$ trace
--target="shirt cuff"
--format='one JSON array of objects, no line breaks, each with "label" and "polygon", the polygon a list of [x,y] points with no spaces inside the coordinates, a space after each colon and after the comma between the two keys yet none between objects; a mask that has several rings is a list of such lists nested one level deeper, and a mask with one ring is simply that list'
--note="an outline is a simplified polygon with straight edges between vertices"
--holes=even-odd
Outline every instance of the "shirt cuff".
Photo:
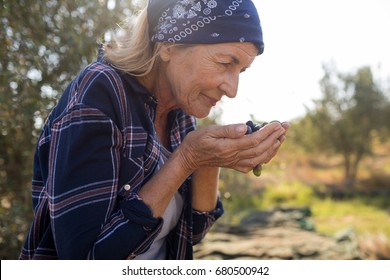
[{"label": "shirt cuff", "polygon": [[153,217],[152,211],[144,202],[141,197],[134,193],[127,199],[121,203],[121,208],[124,215],[127,219],[133,223],[141,225],[148,231],[154,230],[161,222],[162,224],[162,219]]},{"label": "shirt cuff", "polygon": [[214,209],[210,211],[199,211],[195,209],[193,209],[193,214],[204,216],[205,216],[212,219],[214,221],[216,220],[223,215],[224,211],[222,202],[221,202],[220,198],[218,198],[217,203],[215,209]]}]

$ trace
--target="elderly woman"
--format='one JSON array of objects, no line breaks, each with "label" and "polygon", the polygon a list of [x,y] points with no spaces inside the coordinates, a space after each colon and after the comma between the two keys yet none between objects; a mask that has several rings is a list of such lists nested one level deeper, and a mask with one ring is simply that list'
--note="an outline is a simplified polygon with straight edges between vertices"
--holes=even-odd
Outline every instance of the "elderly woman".
[{"label": "elderly woman", "polygon": [[288,124],[272,123],[249,135],[245,124],[206,127],[195,131],[195,118],[204,118],[223,96],[234,98],[237,92],[239,74],[249,67],[257,55],[263,52],[262,32],[258,15],[254,5],[250,0],[151,0],[134,25],[129,27],[127,33],[102,46],[98,61],[85,68],[70,84],[48,118],[38,142],[35,159],[32,192],[35,217],[19,258],[26,259],[192,259],[193,245],[199,242],[224,211],[218,196],[219,167],[224,167],[247,173],[257,165],[271,161],[284,139]]}]

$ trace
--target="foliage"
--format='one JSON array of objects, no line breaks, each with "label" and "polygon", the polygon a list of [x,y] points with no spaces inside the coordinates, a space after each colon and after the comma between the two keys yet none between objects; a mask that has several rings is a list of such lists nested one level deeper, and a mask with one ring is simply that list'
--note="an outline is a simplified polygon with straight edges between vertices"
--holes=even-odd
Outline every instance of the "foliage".
[{"label": "foliage", "polygon": [[313,198],[314,198],[314,193],[312,188],[300,182],[287,182],[273,186],[274,185],[267,186],[267,187],[262,195],[262,201],[263,199],[262,207],[268,208],[276,206],[286,207],[287,206],[301,207],[306,206],[310,206]]},{"label": "foliage", "polygon": [[370,67],[363,67],[357,70],[356,74],[340,74],[330,67],[324,67],[324,76],[320,83],[323,94],[323,98],[315,101],[315,109],[309,112],[306,117],[302,119],[300,131],[301,138],[299,140],[305,143],[305,147],[320,151],[327,151],[342,155],[344,162],[345,183],[349,186],[353,185],[355,181],[359,164],[364,157],[371,154],[373,137],[374,133],[380,132],[389,125],[385,118],[388,113],[389,100],[383,91],[379,87],[373,76]]},{"label": "foliage", "polygon": [[[221,191],[222,197],[226,211],[227,218],[225,218],[225,222],[234,223],[238,222],[240,218],[248,212],[256,210],[263,210],[276,207],[306,207],[311,205],[315,196],[313,189],[311,187],[300,182],[283,182],[280,184],[271,184],[260,190],[254,190],[251,186],[252,183],[249,175],[240,174],[236,174],[230,171],[225,171],[226,177],[221,177]],[[226,180],[233,175],[234,184],[230,184],[231,181]]]},{"label": "foliage", "polygon": [[[26,218],[26,207],[21,204],[12,204],[10,197],[3,196],[1,199],[0,216],[1,216],[0,223],[0,259],[13,259],[17,257],[20,251],[22,242],[24,241],[25,234],[28,229],[28,221]],[[32,211],[29,208],[28,212]]]},{"label": "foliage", "polygon": [[253,182],[250,180],[251,176],[233,170],[227,169],[221,169],[220,178],[220,194],[222,198],[224,204],[225,212],[223,219],[228,223],[234,223],[238,222],[241,216],[247,211],[251,210],[256,209],[257,205],[257,199],[258,195],[257,191],[253,189]]},{"label": "foliage", "polygon": [[[351,228],[360,236],[367,234],[384,234],[390,241],[390,229],[388,226],[390,219],[388,212],[390,208],[390,204],[388,196],[357,196],[343,200],[339,200],[328,197],[324,199],[316,196],[311,186],[296,181],[294,182],[285,182],[279,185],[267,185],[263,192],[254,193],[250,191],[246,194],[242,193],[238,194],[234,193],[227,197],[222,197],[226,209],[226,213],[221,222],[232,224],[238,224],[242,217],[255,210],[266,210],[277,207],[288,207],[296,208],[309,207],[312,213],[312,218],[317,232],[333,236],[344,229]],[[236,190],[241,189],[242,186],[236,186]]]},{"label": "foliage", "polygon": [[[39,1],[25,0],[5,1],[1,0],[0,5],[0,93],[0,196],[9,198],[12,208],[20,206],[24,213],[23,218],[27,220],[31,219],[31,208],[29,184],[31,178],[34,147],[43,122],[50,110],[54,105],[58,96],[76,73],[84,66],[91,62],[96,58],[98,42],[108,35],[107,31],[137,10],[144,1],[106,0],[81,0],[73,1],[57,0]],[[14,223],[7,229],[4,225],[4,218],[9,216],[12,222],[12,214],[2,207],[2,224],[0,244],[11,242]],[[15,252],[9,252],[1,251],[1,257],[15,257]]]},{"label": "foliage", "polygon": [[[356,197],[346,201],[338,201],[330,198],[326,199],[315,199],[312,204],[313,219],[314,219],[318,231],[326,234],[333,235],[344,228],[352,228],[359,234],[372,234],[383,233],[388,237],[390,237],[390,229],[388,225],[390,222],[390,218],[386,210],[390,208],[389,197],[381,197]],[[378,208],[378,205],[382,205],[384,209]]]}]

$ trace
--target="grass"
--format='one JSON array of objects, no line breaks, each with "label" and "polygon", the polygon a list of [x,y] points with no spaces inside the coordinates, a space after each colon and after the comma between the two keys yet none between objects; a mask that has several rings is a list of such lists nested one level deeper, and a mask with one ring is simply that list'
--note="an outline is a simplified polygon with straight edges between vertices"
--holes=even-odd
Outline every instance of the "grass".
[{"label": "grass", "polygon": [[389,197],[379,196],[370,197],[358,196],[341,200],[329,198],[320,198],[316,196],[314,190],[311,186],[298,182],[285,182],[279,185],[268,186],[263,192],[258,194],[230,196],[229,198],[223,198],[226,211],[225,217],[221,221],[225,223],[238,224],[242,218],[252,211],[259,210],[266,210],[275,207],[310,207],[312,214],[311,219],[314,223],[317,232],[334,237],[337,233],[346,229],[352,229],[359,236],[382,234],[390,241],[390,217],[389,213],[390,205]]},{"label": "grass", "polygon": [[[244,176],[240,179],[234,178],[235,182],[234,186],[227,186],[232,179],[232,175],[225,177],[225,187],[221,192],[230,194],[224,198],[226,213],[222,221],[229,223],[238,223],[242,217],[254,210],[262,210],[274,207],[296,207],[309,206],[312,212],[311,220],[314,222],[317,232],[332,236],[346,229],[353,229],[358,236],[364,238],[368,236],[384,236],[389,246],[390,236],[390,142],[376,147],[373,157],[367,158],[361,163],[358,176],[359,182],[351,196],[335,199],[329,193],[329,185],[338,190],[347,191],[342,189],[343,167],[341,158],[334,156],[312,155],[292,149],[282,149],[276,159],[265,166],[262,176],[258,179],[251,175],[242,175],[235,173],[234,177]],[[241,182],[250,187],[240,188]],[[319,192],[323,196],[317,196]]]},{"label": "grass", "polygon": [[[352,228],[360,235],[384,233],[390,241],[390,216],[386,210],[376,206],[368,204],[363,199],[355,198],[343,201],[336,201],[328,198],[323,200],[317,198],[311,207],[313,215],[313,219],[316,225],[317,231],[325,234],[332,235],[336,234],[337,232],[346,228]],[[374,198],[371,200],[377,200],[381,198]]]},{"label": "grass", "polygon": [[308,153],[303,148],[287,141],[285,145],[281,148],[277,156],[268,164],[264,165],[262,174],[260,178],[256,177],[251,174],[245,175],[229,170],[223,170],[221,179],[222,185],[221,192],[225,208],[225,214],[220,222],[230,224],[238,224],[243,217],[256,210],[266,210],[277,207],[309,207],[313,215],[309,218],[314,224],[316,232],[330,236],[334,236],[342,232],[354,233],[362,253],[366,259],[390,259],[390,140],[385,143],[376,140],[372,156],[364,158],[360,164],[357,176],[357,184],[352,188],[348,188],[343,184],[344,172],[343,160],[342,156],[326,155],[319,153]]}]

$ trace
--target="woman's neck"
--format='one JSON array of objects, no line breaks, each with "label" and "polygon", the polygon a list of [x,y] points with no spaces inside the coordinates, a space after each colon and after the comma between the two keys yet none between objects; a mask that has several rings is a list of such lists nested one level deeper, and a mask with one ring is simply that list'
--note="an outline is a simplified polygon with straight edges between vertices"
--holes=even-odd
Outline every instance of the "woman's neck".
[{"label": "woman's neck", "polygon": [[178,108],[172,94],[167,82],[163,75],[159,71],[159,74],[154,74],[152,73],[146,76],[138,77],[138,81],[151,93],[156,97],[157,101],[157,106],[155,116],[154,126],[160,141],[167,149],[170,145],[170,134],[168,130],[168,116],[171,111]]}]

